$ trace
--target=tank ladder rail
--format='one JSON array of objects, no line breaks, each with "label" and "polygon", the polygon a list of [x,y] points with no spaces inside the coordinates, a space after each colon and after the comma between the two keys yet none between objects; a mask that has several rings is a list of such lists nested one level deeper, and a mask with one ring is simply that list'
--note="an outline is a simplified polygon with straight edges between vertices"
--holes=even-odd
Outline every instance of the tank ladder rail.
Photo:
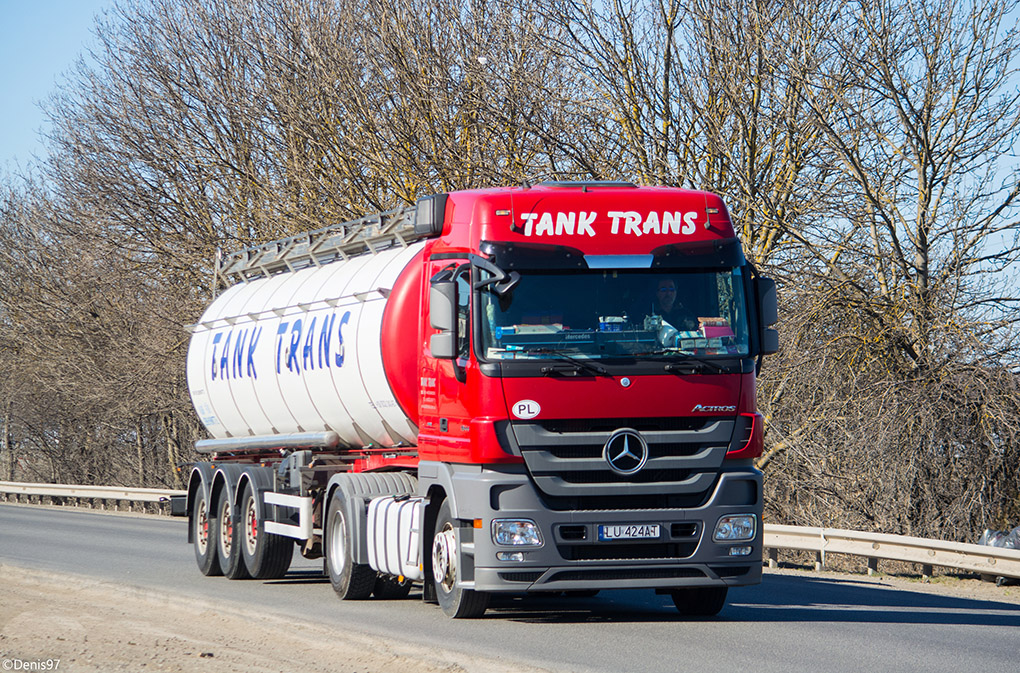
[{"label": "tank ladder rail", "polygon": [[426,236],[414,231],[416,208],[408,207],[369,215],[355,220],[333,225],[230,253],[218,255],[214,275],[214,288],[218,290],[238,282],[245,282],[284,272],[291,272],[312,266],[318,266],[364,254],[372,254],[394,247],[404,247]]}]

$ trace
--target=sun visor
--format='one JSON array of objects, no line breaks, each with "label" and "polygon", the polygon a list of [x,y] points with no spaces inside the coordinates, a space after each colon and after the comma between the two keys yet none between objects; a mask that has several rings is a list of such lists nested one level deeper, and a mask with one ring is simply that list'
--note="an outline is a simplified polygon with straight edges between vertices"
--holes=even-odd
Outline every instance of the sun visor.
[{"label": "sun visor", "polygon": [[653,249],[651,268],[734,268],[745,264],[745,259],[739,241],[735,238],[720,240],[670,244]]},{"label": "sun visor", "polygon": [[567,269],[588,269],[584,253],[578,249],[566,246],[530,243],[502,243],[483,241],[480,245],[480,251],[499,267],[507,271],[515,269],[540,269],[544,270]]}]

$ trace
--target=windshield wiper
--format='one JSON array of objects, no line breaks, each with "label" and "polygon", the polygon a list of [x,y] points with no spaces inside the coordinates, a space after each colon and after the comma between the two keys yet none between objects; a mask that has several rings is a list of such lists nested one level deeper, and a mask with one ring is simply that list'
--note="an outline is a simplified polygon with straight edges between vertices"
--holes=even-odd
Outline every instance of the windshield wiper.
[{"label": "windshield wiper", "polygon": [[692,374],[699,374],[704,373],[706,369],[718,373],[729,373],[731,369],[713,361],[697,357],[680,350],[667,348],[656,351],[650,351],[632,354],[634,357],[651,356],[681,356],[683,360],[667,363],[664,368],[668,372],[682,372],[686,370]]},{"label": "windshield wiper", "polygon": [[717,363],[712,361],[690,356],[686,356],[682,361],[666,363],[665,368],[666,372],[681,372],[684,370],[690,370],[690,373],[697,374],[703,373],[706,368],[712,370],[716,373],[728,373],[729,369]]},{"label": "windshield wiper", "polygon": [[[545,347],[525,349],[523,352],[528,353],[547,354],[561,357],[572,364],[566,371],[573,371],[575,375],[581,371],[585,371],[599,375],[607,375],[608,371],[603,367],[594,363],[579,359],[572,356],[561,350]],[[546,365],[541,368],[541,374],[548,375],[565,371],[564,365]]]}]

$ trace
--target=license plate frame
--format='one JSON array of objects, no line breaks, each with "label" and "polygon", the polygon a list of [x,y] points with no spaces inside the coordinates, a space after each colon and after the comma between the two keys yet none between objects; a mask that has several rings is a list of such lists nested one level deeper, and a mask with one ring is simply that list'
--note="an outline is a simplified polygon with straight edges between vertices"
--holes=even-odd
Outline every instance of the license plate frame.
[{"label": "license plate frame", "polygon": [[657,540],[661,538],[661,524],[599,524],[597,528],[598,540],[602,542],[610,542],[640,540]]}]

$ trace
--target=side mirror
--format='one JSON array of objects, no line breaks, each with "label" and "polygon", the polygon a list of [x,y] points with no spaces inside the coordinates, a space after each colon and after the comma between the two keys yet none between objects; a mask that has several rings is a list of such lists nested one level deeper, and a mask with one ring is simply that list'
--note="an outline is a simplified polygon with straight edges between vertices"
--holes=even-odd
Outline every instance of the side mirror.
[{"label": "side mirror", "polygon": [[430,337],[430,349],[432,356],[438,359],[455,359],[456,353],[457,285],[451,277],[433,280],[430,289],[430,305],[429,310],[431,327],[441,332]]},{"label": "side mirror", "polygon": [[446,359],[453,360],[456,356],[456,335],[452,332],[440,332],[442,333],[433,334],[430,339],[430,349],[432,356],[438,359]]},{"label": "side mirror", "polygon": [[431,237],[441,236],[445,219],[445,212],[449,194],[443,193],[419,199],[416,205],[414,233]]},{"label": "side mirror", "polygon": [[759,277],[756,281],[756,289],[760,314],[760,318],[762,326],[769,326],[775,324],[778,320],[778,305],[776,285],[773,279],[763,277]]},{"label": "side mirror", "polygon": [[779,338],[778,331],[767,327],[778,322],[778,304],[776,284],[772,278],[758,277],[755,282],[755,287],[758,301],[761,336],[761,355],[768,355],[777,353],[779,349]]},{"label": "side mirror", "polygon": [[765,355],[769,355],[777,353],[779,350],[779,334],[777,330],[773,329],[764,329],[762,336],[762,340],[761,353]]}]

